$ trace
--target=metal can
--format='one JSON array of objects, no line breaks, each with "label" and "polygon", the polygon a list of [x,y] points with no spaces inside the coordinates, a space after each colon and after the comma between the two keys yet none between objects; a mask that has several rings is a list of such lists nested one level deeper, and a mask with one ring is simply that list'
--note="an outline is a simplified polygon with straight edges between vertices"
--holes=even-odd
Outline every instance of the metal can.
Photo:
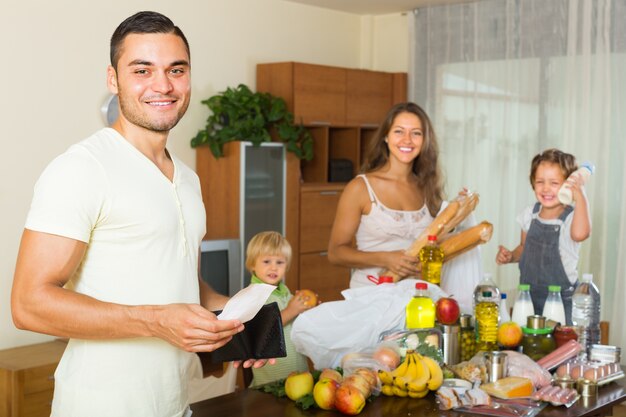
[{"label": "metal can", "polygon": [[507,376],[508,356],[505,352],[497,351],[492,351],[490,352],[485,352],[484,355],[487,377],[487,382],[495,382],[498,380]]},{"label": "metal can", "polygon": [[439,328],[442,334],[442,342],[443,360],[446,365],[454,365],[460,362],[461,344],[460,324],[453,324],[449,325],[439,324]]},{"label": "metal can", "polygon": [[597,397],[598,391],[598,385],[594,382],[587,379],[579,379],[577,382],[577,389],[579,393],[582,397]]}]

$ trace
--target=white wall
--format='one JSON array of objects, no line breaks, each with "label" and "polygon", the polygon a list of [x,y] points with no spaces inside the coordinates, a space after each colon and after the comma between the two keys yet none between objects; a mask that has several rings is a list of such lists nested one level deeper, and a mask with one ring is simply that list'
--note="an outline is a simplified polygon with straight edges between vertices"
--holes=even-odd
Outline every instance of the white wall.
[{"label": "white wall", "polygon": [[[195,153],[188,142],[204,124],[208,111],[199,101],[227,88],[243,82],[255,88],[255,65],[260,62],[293,61],[390,71],[408,71],[406,19],[401,14],[363,17],[277,0],[212,0],[208,1],[112,0],[107,2],[27,0],[0,5],[0,50],[4,56],[0,69],[3,97],[0,101],[0,114],[3,130],[0,139],[3,160],[0,164],[0,278],[0,349],[44,341],[51,337],[14,329],[10,313],[10,289],[20,237],[32,194],[32,188],[41,171],[50,160],[71,145],[103,126],[99,109],[106,96],[105,71],[108,61],[108,44],[111,33],[120,21],[139,10],[156,10],[168,15],[185,33],[191,45],[193,81],[192,103],[186,116],[170,135],[169,149],[191,166],[195,166]],[[388,49],[390,42],[395,42],[399,48]]]}]

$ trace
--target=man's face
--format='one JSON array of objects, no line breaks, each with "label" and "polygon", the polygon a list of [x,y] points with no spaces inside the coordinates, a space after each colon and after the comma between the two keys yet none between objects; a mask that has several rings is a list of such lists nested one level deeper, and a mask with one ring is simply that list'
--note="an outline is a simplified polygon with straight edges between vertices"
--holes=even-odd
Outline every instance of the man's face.
[{"label": "man's face", "polygon": [[119,96],[121,123],[128,122],[134,125],[155,132],[167,132],[175,126],[187,110],[190,98],[190,59],[183,40],[174,34],[130,34],[124,39],[116,71],[109,66],[107,80],[110,91]]}]

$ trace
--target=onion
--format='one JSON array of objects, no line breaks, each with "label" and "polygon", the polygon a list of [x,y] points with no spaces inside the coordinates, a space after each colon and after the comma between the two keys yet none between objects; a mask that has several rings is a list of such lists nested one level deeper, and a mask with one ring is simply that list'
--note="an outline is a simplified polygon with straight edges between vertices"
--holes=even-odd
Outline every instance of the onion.
[{"label": "onion", "polygon": [[395,369],[399,364],[401,359],[399,353],[391,347],[385,346],[381,346],[374,352],[373,357],[376,361],[387,366],[391,370]]}]

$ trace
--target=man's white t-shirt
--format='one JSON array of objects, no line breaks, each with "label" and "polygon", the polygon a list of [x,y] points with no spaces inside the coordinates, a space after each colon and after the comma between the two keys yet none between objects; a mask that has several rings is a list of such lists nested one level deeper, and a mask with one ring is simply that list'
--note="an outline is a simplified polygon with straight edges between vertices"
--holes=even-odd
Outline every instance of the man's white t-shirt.
[{"label": "man's white t-shirt", "polygon": [[[175,157],[171,155],[175,168],[172,182],[153,163],[113,129],[106,128],[70,148],[50,163],[37,182],[31,207],[25,227],[30,230],[58,235],[88,243],[84,259],[65,287],[102,301],[130,305],[158,305],[174,303],[199,303],[198,270],[198,249],[205,232],[205,214],[197,175]],[[177,348],[158,338],[132,338],[115,340],[85,340],[71,339],[55,374],[55,390],[52,411],[52,417],[158,417],[181,417],[187,406],[187,383],[191,354]]]}]

